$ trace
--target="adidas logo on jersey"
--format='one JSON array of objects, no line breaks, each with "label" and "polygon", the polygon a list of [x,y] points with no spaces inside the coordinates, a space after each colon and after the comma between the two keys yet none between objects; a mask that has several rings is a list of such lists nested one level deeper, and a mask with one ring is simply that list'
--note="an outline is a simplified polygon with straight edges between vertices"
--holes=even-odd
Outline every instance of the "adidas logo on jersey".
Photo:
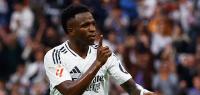
[{"label": "adidas logo on jersey", "polygon": [[78,79],[81,75],[81,73],[77,66],[75,66],[70,72],[71,76],[73,81]]}]

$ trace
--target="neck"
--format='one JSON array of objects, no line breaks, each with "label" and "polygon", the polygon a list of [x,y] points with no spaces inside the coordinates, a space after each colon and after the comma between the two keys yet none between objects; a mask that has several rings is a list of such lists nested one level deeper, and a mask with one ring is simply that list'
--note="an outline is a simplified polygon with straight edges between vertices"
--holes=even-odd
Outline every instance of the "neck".
[{"label": "neck", "polygon": [[73,40],[69,40],[68,44],[70,48],[80,56],[80,57],[85,58],[87,56],[87,52],[89,48],[89,46],[84,44],[82,44],[79,42],[77,42]]}]

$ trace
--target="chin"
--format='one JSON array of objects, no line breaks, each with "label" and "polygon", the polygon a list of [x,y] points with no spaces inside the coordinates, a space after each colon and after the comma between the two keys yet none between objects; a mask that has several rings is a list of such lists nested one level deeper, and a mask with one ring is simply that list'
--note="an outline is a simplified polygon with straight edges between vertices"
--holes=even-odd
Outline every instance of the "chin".
[{"label": "chin", "polygon": [[89,40],[88,45],[94,45],[95,44],[94,41],[90,41]]},{"label": "chin", "polygon": [[88,45],[94,45],[94,42],[89,42]]}]

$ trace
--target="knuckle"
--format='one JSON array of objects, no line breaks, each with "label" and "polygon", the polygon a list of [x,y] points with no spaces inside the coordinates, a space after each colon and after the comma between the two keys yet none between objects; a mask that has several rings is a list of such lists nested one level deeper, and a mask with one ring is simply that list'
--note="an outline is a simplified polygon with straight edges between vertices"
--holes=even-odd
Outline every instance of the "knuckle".
[{"label": "knuckle", "polygon": [[109,47],[107,46],[104,48],[109,49]]}]

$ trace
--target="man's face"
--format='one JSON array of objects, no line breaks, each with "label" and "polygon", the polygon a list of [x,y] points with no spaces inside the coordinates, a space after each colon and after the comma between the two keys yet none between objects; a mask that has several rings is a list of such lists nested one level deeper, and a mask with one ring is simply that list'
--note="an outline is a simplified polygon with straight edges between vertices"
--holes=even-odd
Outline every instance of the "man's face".
[{"label": "man's face", "polygon": [[200,90],[200,77],[198,76],[197,76],[193,78],[193,83],[195,88],[199,90]]},{"label": "man's face", "polygon": [[74,28],[74,39],[82,44],[89,45],[95,44],[94,43],[96,36],[96,30],[95,21],[91,13],[89,12],[84,12],[82,13],[76,14],[75,16],[76,26]]},{"label": "man's face", "polygon": [[23,5],[17,3],[17,4],[14,5],[15,12],[16,11],[21,12],[23,9]]}]

